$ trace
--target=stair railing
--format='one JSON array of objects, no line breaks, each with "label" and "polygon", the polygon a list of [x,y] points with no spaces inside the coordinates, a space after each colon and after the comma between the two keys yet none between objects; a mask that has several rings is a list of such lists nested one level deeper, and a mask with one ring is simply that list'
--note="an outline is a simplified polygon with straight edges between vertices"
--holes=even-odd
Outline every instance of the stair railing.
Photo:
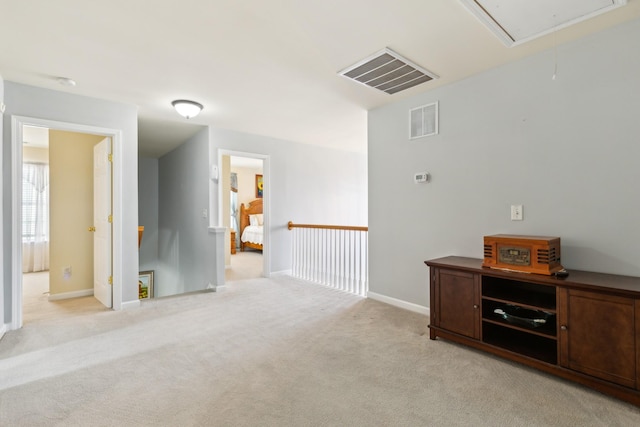
[{"label": "stair railing", "polygon": [[298,278],[361,296],[366,296],[368,289],[368,227],[350,226],[296,224],[290,221],[287,228],[293,231],[292,254],[292,276]]}]

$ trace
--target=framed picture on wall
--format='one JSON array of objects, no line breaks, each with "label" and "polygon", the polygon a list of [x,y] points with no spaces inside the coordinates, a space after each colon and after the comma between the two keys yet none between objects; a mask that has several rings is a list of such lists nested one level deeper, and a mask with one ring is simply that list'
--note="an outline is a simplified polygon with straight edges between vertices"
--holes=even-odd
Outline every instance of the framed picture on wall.
[{"label": "framed picture on wall", "polygon": [[139,299],[149,299],[153,297],[154,291],[154,271],[143,271],[139,273],[138,289],[139,287]]},{"label": "framed picture on wall", "polygon": [[262,198],[263,196],[263,175],[260,175],[256,174],[256,198]]}]

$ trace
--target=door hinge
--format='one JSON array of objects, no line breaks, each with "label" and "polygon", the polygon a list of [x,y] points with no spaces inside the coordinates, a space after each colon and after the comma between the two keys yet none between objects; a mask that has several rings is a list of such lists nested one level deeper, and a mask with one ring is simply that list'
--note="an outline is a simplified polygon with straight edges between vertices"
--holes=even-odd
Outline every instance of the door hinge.
[{"label": "door hinge", "polygon": [[111,153],[109,154],[108,155],[108,160],[109,162],[113,162],[113,154]]},{"label": "door hinge", "polygon": [[110,215],[108,217],[108,222],[111,223],[113,222],[113,217],[114,216]]},{"label": "door hinge", "polygon": [[113,277],[111,276],[110,277],[109,275],[108,282],[111,286],[113,283]]}]

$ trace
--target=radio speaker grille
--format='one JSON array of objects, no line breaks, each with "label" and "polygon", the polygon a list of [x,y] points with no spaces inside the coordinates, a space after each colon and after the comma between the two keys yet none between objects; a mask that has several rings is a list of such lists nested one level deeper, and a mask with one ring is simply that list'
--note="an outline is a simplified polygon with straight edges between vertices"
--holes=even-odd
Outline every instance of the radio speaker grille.
[{"label": "radio speaker grille", "polygon": [[492,245],[488,244],[490,245],[484,245],[484,258],[493,258],[493,245]]},{"label": "radio speaker grille", "polygon": [[537,259],[539,264],[550,264],[560,261],[557,259],[556,248],[552,247],[548,249],[537,249]]}]

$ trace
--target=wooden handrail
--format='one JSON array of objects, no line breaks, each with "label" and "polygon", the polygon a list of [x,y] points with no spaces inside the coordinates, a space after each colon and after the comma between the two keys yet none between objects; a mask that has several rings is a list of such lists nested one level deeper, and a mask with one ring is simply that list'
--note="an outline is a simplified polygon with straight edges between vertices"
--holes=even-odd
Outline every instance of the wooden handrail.
[{"label": "wooden handrail", "polygon": [[345,230],[356,231],[368,231],[368,227],[358,226],[348,226],[326,225],[299,224],[294,224],[291,220],[288,223],[288,229],[291,230],[294,228],[301,228],[324,229]]}]

